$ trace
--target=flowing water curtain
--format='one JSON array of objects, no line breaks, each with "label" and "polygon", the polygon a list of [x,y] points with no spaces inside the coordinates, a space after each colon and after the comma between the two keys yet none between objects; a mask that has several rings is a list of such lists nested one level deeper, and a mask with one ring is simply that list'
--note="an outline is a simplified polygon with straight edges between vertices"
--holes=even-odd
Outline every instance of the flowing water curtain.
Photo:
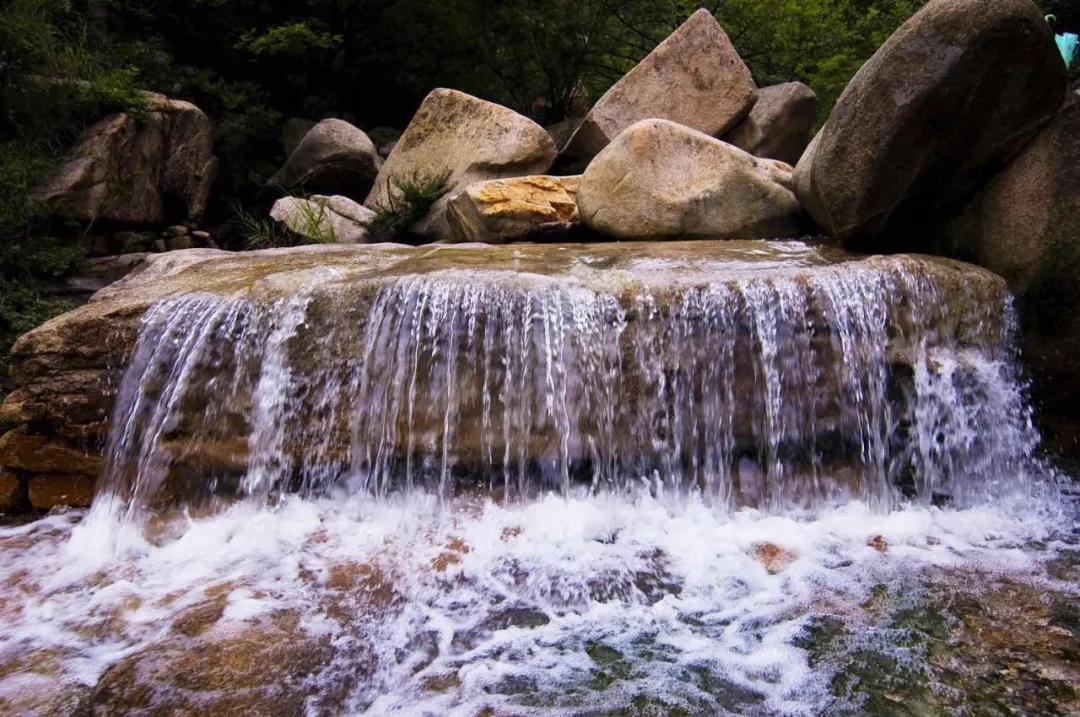
[{"label": "flowing water curtain", "polygon": [[1020,473],[1036,439],[1001,331],[1006,307],[992,297],[970,296],[954,316],[943,288],[918,273],[851,267],[672,288],[658,294],[640,285],[620,294],[599,292],[565,279],[451,272],[321,285],[303,293],[268,298],[193,296],[162,302],[148,311],[116,401],[104,487],[135,506],[162,500],[193,500],[225,492],[264,498],[292,490],[319,496],[340,489],[377,496],[418,489],[447,495],[475,488],[519,497],[574,489],[697,493],[722,506],[752,505],[776,511],[860,498],[884,509],[897,504],[899,486],[924,503],[939,494],[978,492],[978,485]]}]

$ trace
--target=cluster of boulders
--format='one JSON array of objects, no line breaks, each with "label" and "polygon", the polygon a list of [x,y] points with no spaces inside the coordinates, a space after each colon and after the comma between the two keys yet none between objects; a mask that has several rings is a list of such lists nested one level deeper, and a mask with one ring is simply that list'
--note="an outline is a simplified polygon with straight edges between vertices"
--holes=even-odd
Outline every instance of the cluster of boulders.
[{"label": "cluster of boulders", "polygon": [[[919,252],[945,255],[977,263],[1006,277],[1016,296],[1023,324],[1023,349],[1044,414],[1057,416],[1074,452],[1080,451],[1080,375],[1075,359],[1080,347],[1080,99],[1068,87],[1067,72],[1045,18],[1031,0],[933,0],[904,24],[857,73],[808,148],[807,142],[818,104],[812,91],[797,82],[758,90],[723,30],[706,10],[695,14],[595,103],[585,117],[554,126],[549,134],[510,110],[447,89],[432,92],[383,164],[368,142],[366,209],[377,211],[393,198],[393,177],[451,172],[450,192],[412,229],[419,241],[500,243],[553,237],[628,240],[687,238],[781,238],[820,233],[842,242],[846,248],[870,253]],[[359,230],[348,235],[354,242],[380,239]],[[370,217],[354,194],[356,217]],[[578,226],[590,233],[567,233]]]},{"label": "cluster of boulders", "polygon": [[316,197],[285,197],[271,214],[297,232],[313,238],[325,237],[330,226],[339,242],[356,243],[383,239],[367,230],[373,217],[401,202],[395,181],[448,175],[448,192],[409,229],[414,241],[498,243],[583,236],[574,229],[585,228],[597,239],[740,238],[796,237],[808,231],[806,219],[793,192],[792,166],[808,143],[818,102],[812,90],[796,82],[758,91],[747,68],[713,15],[701,9],[601,97],[583,117],[546,129],[509,109],[453,90],[439,89],[430,93],[384,160],[366,133],[340,120],[324,120],[307,131],[272,182],[287,191],[319,192]]}]

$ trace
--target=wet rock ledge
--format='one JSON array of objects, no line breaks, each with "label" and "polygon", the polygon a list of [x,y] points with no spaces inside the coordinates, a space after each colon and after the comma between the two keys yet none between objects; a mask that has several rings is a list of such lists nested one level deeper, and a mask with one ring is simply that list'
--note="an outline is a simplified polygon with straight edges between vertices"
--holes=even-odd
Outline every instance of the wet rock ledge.
[{"label": "wet rock ledge", "polygon": [[[751,281],[810,280],[816,275],[876,272],[907,276],[935,287],[923,306],[937,318],[935,337],[955,341],[978,332],[1000,333],[1005,287],[1003,280],[979,268],[951,260],[911,255],[860,257],[829,246],[791,242],[737,241],[699,241],[576,245],[468,245],[409,247],[400,245],[314,246],[243,253],[193,249],[153,256],[128,277],[96,294],[89,304],[53,320],[24,336],[15,347],[11,374],[17,386],[0,407],[0,501],[9,508],[46,509],[59,504],[82,505],[90,501],[109,424],[114,392],[136,339],[143,314],[158,301],[195,294],[241,298],[259,305],[317,287],[312,331],[323,332],[343,307],[361,311],[377,287],[403,278],[453,276],[456,280],[494,285],[501,290],[529,291],[555,284],[612,296],[627,306],[646,294],[662,308],[676,306],[691,288]],[[903,355],[903,326],[890,327],[893,353]],[[241,447],[223,461],[243,464],[243,430],[233,438]],[[894,298],[908,305],[920,302],[919,293]]]}]

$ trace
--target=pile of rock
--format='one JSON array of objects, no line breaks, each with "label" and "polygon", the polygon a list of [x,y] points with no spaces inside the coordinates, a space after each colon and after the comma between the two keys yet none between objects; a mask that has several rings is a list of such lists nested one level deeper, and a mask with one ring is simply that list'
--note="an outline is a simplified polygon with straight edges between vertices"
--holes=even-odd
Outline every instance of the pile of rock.
[{"label": "pile of rock", "polygon": [[313,228],[310,217],[329,205],[327,198],[283,198],[272,214],[300,234],[326,236],[329,227],[339,242],[354,243],[375,240],[366,227],[371,215],[360,211],[359,200],[372,212],[388,209],[398,200],[394,180],[448,175],[448,192],[409,229],[417,241],[493,243],[586,236],[573,230],[584,226],[596,239],[777,238],[800,236],[808,227],[793,191],[790,166],[806,147],[818,101],[809,87],[795,83],[757,91],[750,72],[713,16],[703,9],[689,19],[596,102],[586,116],[546,130],[510,109],[447,88],[432,91],[382,162],[374,142],[358,129],[339,120],[323,120],[303,138],[273,182],[287,188],[299,186],[332,195],[337,207]]}]

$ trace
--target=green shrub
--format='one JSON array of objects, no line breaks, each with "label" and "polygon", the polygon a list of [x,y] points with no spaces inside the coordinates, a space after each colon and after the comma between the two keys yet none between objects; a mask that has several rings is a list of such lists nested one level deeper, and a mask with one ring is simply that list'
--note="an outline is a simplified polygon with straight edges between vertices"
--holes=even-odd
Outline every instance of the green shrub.
[{"label": "green shrub", "polygon": [[325,244],[336,243],[338,239],[328,216],[329,209],[313,200],[297,202],[300,213],[300,231],[295,231],[285,224],[277,221],[268,216],[247,210],[239,205],[235,206],[233,223],[243,240],[245,248],[253,250],[316,244]]},{"label": "green shrub", "polygon": [[387,241],[397,239],[407,234],[411,226],[426,215],[434,204],[450,190],[451,170],[446,170],[432,174],[425,174],[417,172],[401,176],[391,176],[387,178],[386,199],[384,203],[376,204],[374,208],[376,215],[364,225],[378,240]]}]

